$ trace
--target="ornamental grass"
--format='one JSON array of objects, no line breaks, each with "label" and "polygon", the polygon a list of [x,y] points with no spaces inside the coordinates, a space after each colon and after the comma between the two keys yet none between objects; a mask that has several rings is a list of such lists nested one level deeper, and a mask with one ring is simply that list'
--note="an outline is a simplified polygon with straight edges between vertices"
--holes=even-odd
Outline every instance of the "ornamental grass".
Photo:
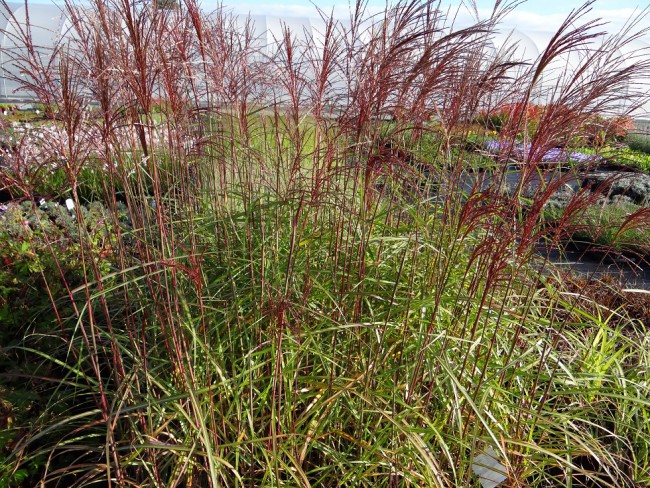
[{"label": "ornamental grass", "polygon": [[[433,2],[404,1],[376,16],[366,15],[364,2],[353,4],[351,18],[341,22],[321,12],[324,28],[317,39],[285,29],[272,50],[261,49],[251,24],[220,10],[208,17],[190,0],[171,10],[128,1],[92,0],[81,8],[67,4],[75,44],[58,46],[55,63],[34,48],[13,62],[25,68],[22,83],[53,111],[47,138],[20,136],[2,165],[1,184],[9,196],[1,239],[17,245],[3,253],[2,332],[0,486],[437,486],[481,486],[473,462],[484,452],[495,452],[509,486],[646,486],[650,482],[649,355],[647,323],[596,302],[596,296],[559,280],[534,250],[540,239],[559,239],[564,225],[591,203],[589,193],[578,193],[551,231],[541,218],[544,204],[565,177],[528,156],[521,163],[521,190],[507,195],[499,190],[499,167],[488,186],[465,187],[467,125],[483,110],[544,95],[547,108],[530,140],[530,155],[541,154],[572,135],[593,115],[641,103],[626,85],[650,67],[641,57],[629,66],[617,61],[613,53],[636,37],[632,27],[588,52],[582,70],[568,74],[550,93],[539,93],[541,75],[550,63],[601,38],[601,25],[584,19],[588,4],[572,13],[533,65],[517,63],[510,50],[492,51],[490,37],[513,5],[498,2],[491,18],[461,29]],[[513,145],[526,122],[523,115],[500,129]],[[524,198],[524,185],[541,171],[548,172],[547,184]],[[40,209],[40,197],[51,203],[71,199],[71,209]],[[28,30],[21,41],[32,48]]]}]

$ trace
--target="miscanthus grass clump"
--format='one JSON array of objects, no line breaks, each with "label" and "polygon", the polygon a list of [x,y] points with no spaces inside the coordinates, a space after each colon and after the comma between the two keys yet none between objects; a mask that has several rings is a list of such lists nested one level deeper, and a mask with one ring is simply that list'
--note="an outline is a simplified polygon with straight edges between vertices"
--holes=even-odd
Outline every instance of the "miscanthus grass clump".
[{"label": "miscanthus grass clump", "polygon": [[[635,37],[630,29],[590,52],[583,70],[559,80],[521,162],[521,188],[506,195],[499,190],[499,168],[491,175],[494,185],[465,185],[465,125],[482,110],[509,100],[528,103],[546,66],[598,36],[598,26],[582,19],[583,8],[570,16],[533,66],[517,64],[506,52],[488,50],[490,36],[509,7],[498,4],[494,17],[465,29],[445,30],[446,18],[431,2],[405,2],[368,21],[360,2],[347,23],[326,18],[318,41],[286,31],[271,55],[257,46],[252,29],[221,12],[206,18],[190,0],[171,10],[138,4],[97,0],[82,10],[68,5],[74,37],[83,49],[61,46],[54,64],[30,51],[13,62],[31,67],[22,82],[50,107],[60,137],[17,142],[2,167],[3,185],[31,223],[1,237],[26,243],[3,257],[7,274],[29,254],[48,257],[48,268],[20,270],[40,292],[41,309],[3,332],[1,483],[50,486],[481,486],[478,465],[488,452],[496,458],[496,474],[513,486],[645,486],[650,479],[647,325],[562,284],[534,252],[538,240],[562,235],[562,220],[589,207],[589,194],[577,194],[552,231],[542,223],[543,206],[565,177],[535,158],[581,128],[581,121],[618,105],[629,80],[647,71],[646,61],[623,66],[612,53]],[[41,191],[49,199],[71,199],[71,209],[87,208],[87,201],[101,201],[101,233],[87,212],[69,210],[63,224],[37,209]],[[2,292],[3,313],[14,314],[13,299],[26,291],[15,284]],[[548,183],[524,198],[524,184],[548,171]],[[513,145],[521,120],[508,120],[499,137],[511,132]]]}]

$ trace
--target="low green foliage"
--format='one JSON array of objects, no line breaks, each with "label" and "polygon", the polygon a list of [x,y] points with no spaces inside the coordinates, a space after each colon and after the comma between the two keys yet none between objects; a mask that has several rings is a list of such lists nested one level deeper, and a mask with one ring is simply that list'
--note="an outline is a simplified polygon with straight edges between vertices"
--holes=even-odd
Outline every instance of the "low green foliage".
[{"label": "low green foliage", "polygon": [[26,330],[39,333],[49,330],[53,319],[52,301],[66,294],[66,288],[71,289],[85,282],[84,268],[91,263],[84,264],[84,260],[91,260],[102,274],[108,274],[112,269],[111,256],[116,244],[112,216],[102,204],[96,203],[79,207],[77,212],[69,212],[65,206],[50,202],[38,205],[30,201],[25,201],[20,204],[9,204],[0,216],[0,316],[6,327],[0,333],[3,345],[13,344],[25,335]]},{"label": "low green foliage", "polygon": [[[590,206],[580,213],[573,216],[567,230],[572,241],[590,247],[599,252],[612,254],[627,253],[648,257],[650,256],[650,209],[629,203],[620,202]],[[563,209],[550,207],[547,211],[547,217],[551,219],[562,219]]]},{"label": "low green foliage", "polygon": [[650,155],[650,135],[638,133],[629,133],[626,139],[626,142],[630,148],[632,150],[646,155]]},{"label": "low green foliage", "polygon": [[637,168],[645,172],[650,172],[650,155],[630,145],[615,145],[611,146],[604,146],[596,149],[588,147],[577,148],[576,151],[589,155],[593,155],[601,157],[607,162],[607,161]]},{"label": "low green foliage", "polygon": [[646,172],[650,172],[650,155],[647,151],[639,149],[634,145],[630,145],[629,149],[624,149],[619,151],[615,160],[631,166],[636,167]]}]

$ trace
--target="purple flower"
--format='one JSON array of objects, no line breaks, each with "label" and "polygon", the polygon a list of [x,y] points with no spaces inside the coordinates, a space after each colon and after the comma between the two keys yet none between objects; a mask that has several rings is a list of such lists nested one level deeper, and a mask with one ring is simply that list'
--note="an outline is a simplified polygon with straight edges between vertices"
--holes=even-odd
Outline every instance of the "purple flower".
[{"label": "purple flower", "polygon": [[534,160],[537,159],[543,162],[565,162],[570,161],[574,163],[582,163],[592,161],[597,161],[601,159],[599,156],[591,155],[576,151],[568,152],[558,147],[554,147],[547,150],[540,157],[538,154],[530,155],[531,148],[530,144],[517,143],[513,144],[508,141],[488,140],[484,142],[484,146],[487,151],[493,153],[498,153],[507,151],[511,152],[513,156],[523,159],[530,158]]},{"label": "purple flower", "polygon": [[486,140],[484,144],[486,150],[490,152],[496,152],[501,151],[503,147],[503,143],[499,141],[495,140]]}]

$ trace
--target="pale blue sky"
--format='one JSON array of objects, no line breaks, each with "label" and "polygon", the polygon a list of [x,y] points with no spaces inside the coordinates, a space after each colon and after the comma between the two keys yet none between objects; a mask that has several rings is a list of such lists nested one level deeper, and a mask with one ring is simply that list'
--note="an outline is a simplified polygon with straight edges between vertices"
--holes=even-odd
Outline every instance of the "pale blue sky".
[{"label": "pale blue sky", "polygon": [[[281,17],[291,16],[308,17],[318,17],[316,5],[329,14],[333,9],[335,17],[342,19],[349,17],[350,6],[355,0],[205,0],[198,0],[204,11],[212,11],[222,4],[229,11],[240,14],[274,15]],[[504,25],[522,30],[555,31],[570,12],[583,4],[584,0],[528,0],[522,2],[505,20]],[[592,19],[600,19],[608,23],[607,30],[616,33],[630,18],[637,17],[642,8],[648,8],[650,0],[596,0],[588,17]],[[459,6],[463,3],[468,6],[471,0],[443,0],[442,7],[446,9],[450,7],[460,23],[470,23],[473,17],[469,8]],[[485,18],[492,11],[495,0],[476,0],[480,15]],[[383,10],[387,4],[386,0],[368,0],[367,4],[369,12],[377,12]],[[636,27],[650,29],[650,11]],[[28,0],[29,3],[50,3],[61,4],[65,0]],[[519,0],[502,0],[506,3],[515,2]],[[396,0],[389,0],[390,5]],[[75,0],[81,3],[85,0]],[[25,0],[12,0],[21,2]]]},{"label": "pale blue sky", "polygon": [[[308,0],[223,0],[224,6],[238,13],[246,13],[283,16],[290,15],[316,17],[315,4],[327,12],[335,5],[335,15],[340,18],[345,17],[349,9],[347,0],[316,0],[312,2]],[[572,9],[577,8],[583,4],[583,0],[529,0],[519,5],[507,19],[508,24],[524,29],[547,30],[554,30]],[[612,23],[610,30],[614,31],[642,7],[648,6],[648,0],[596,0],[591,17],[598,17]],[[494,0],[476,0],[477,6],[486,15],[494,7]],[[386,0],[368,0],[368,9],[375,11],[383,9],[386,5]],[[201,0],[205,9],[210,10],[218,5],[218,0]],[[462,0],[445,0],[442,6],[458,6]],[[469,10],[461,8],[461,17],[470,18]],[[650,24],[646,18],[645,26]]]},{"label": "pale blue sky", "polygon": [[[314,5],[317,5],[324,10],[329,12],[334,5],[341,12],[348,10],[348,6],[356,0],[198,0],[205,10],[214,10],[221,2],[228,10],[249,11],[255,14],[276,15],[280,16],[292,13],[309,14],[316,11]],[[566,15],[573,9],[583,4],[585,0],[523,0],[516,10],[536,14],[542,16],[559,14]],[[616,12],[629,15],[633,10],[649,6],[648,0],[596,0],[593,6],[594,10],[599,11]],[[477,7],[486,11],[491,10],[496,0],[476,0]],[[386,0],[368,0],[367,4],[370,9],[379,10],[386,6]],[[442,6],[458,5],[462,2],[469,5],[472,0],[443,0]],[[62,4],[64,0],[28,0],[28,3],[49,3]],[[515,2],[519,0],[504,0],[504,2]],[[389,0],[388,4],[392,4],[396,0]],[[9,0],[21,2],[25,0]]]},{"label": "pale blue sky", "polygon": [[[344,6],[348,5],[348,1],[336,0],[317,0],[313,2],[309,0],[229,0],[224,2],[225,6],[236,8],[248,7],[254,10],[273,10],[279,13],[285,8],[290,11],[294,9],[313,8],[314,3],[327,11],[333,5]],[[518,10],[524,10],[540,14],[568,13],[573,8],[577,8],[585,2],[578,0],[529,0],[518,7]],[[632,9],[648,3],[638,0],[597,0],[594,6],[595,9],[615,10]],[[493,7],[495,0],[477,0],[476,3],[479,8],[489,9]],[[375,8],[384,7],[387,3],[383,0],[369,0],[368,5]],[[203,4],[207,7],[218,3],[210,0],[203,0]],[[448,4],[459,4],[459,1],[452,2]]]}]

